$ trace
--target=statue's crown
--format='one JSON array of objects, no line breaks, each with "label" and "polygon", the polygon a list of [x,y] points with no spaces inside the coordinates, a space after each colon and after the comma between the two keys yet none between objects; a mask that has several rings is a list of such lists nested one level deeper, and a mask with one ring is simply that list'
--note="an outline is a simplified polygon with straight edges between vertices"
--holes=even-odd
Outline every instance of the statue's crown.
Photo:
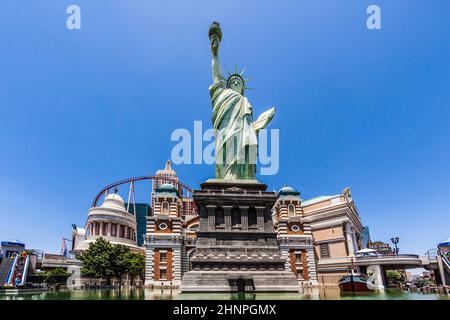
[{"label": "statue's crown", "polygon": [[245,86],[246,82],[250,80],[252,78],[244,78],[243,75],[245,71],[246,67],[244,67],[240,73],[237,72],[237,68],[236,64],[235,64],[233,73],[230,73],[227,69],[228,76],[227,81],[227,85],[228,87],[232,79],[236,77],[240,79],[241,79],[242,83],[243,83],[244,89],[251,89]]}]

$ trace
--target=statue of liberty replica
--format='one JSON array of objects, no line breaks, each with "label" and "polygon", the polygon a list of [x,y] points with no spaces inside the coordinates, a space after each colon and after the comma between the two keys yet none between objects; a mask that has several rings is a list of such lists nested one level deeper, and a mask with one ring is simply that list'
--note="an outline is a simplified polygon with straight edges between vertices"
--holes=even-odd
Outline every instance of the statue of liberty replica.
[{"label": "statue of liberty replica", "polygon": [[216,178],[230,180],[256,180],[257,136],[259,130],[264,128],[270,121],[274,114],[274,107],[265,112],[254,122],[252,107],[247,98],[244,96],[246,79],[243,76],[243,71],[238,74],[235,66],[233,75],[229,73],[227,79],[223,78],[219,57],[219,49],[222,38],[222,32],[219,23],[213,22],[209,29],[209,34],[212,56],[212,69],[213,83],[209,88],[213,111],[212,116],[212,122],[215,133],[216,149]]},{"label": "statue of liberty replica", "polygon": [[225,79],[222,75],[218,54],[222,33],[218,22],[213,22],[208,32],[212,54],[212,62],[213,84],[209,87],[212,106],[212,119],[216,141],[216,179],[209,179],[201,184],[201,190],[193,190],[193,199],[199,211],[199,225],[194,246],[183,249],[190,252],[189,264],[185,264],[180,288],[180,292],[269,292],[288,291],[297,292],[299,288],[296,275],[290,270],[286,270],[287,253],[282,253],[278,244],[271,211],[277,199],[277,192],[266,191],[268,186],[256,180],[257,133],[269,123],[275,113],[273,108],[263,113],[257,120],[253,121],[252,107],[244,95],[246,80],[236,70]]}]

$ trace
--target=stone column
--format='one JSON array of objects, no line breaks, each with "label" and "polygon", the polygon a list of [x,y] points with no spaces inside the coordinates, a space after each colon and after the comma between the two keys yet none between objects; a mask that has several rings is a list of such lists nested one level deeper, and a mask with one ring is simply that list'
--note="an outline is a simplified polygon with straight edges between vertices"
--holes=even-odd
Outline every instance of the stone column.
[{"label": "stone column", "polygon": [[368,273],[371,271],[375,273],[370,276],[369,275],[368,281],[372,280],[372,282],[376,282],[373,284],[375,285],[375,289],[382,290],[386,289],[385,288],[384,285],[382,272],[383,272],[380,266],[381,265],[372,265],[367,267],[367,271]]},{"label": "stone column", "polygon": [[345,225],[345,235],[349,252],[349,256],[355,256],[355,250],[353,244],[352,232],[351,227],[349,222],[346,222]]},{"label": "stone column", "polygon": [[225,210],[224,211],[225,229],[227,230],[231,230],[231,214],[232,206],[223,206],[221,207]]},{"label": "stone column", "polygon": [[309,278],[311,285],[318,285],[318,283],[316,267],[314,252],[314,249],[315,248],[311,247],[307,249],[307,264],[308,266]]},{"label": "stone column", "polygon": [[128,226],[124,225],[124,238],[127,239],[128,239]]},{"label": "stone column", "polygon": [[291,266],[289,256],[289,249],[285,247],[282,247],[281,249],[280,247],[281,257],[284,261],[285,259],[285,264],[284,264],[286,272],[287,271],[291,271]]},{"label": "stone column", "polygon": [[351,227],[351,232],[353,244],[355,252],[356,255],[356,251],[357,252],[359,248],[358,247],[358,242],[356,236],[356,232],[354,227]]},{"label": "stone column", "polygon": [[152,285],[154,280],[154,251],[153,247],[148,245],[146,249],[145,273],[145,285],[148,286]]},{"label": "stone column", "polygon": [[173,250],[173,259],[172,263],[173,273],[173,281],[176,282],[181,282],[181,248],[180,246],[176,246]]},{"label": "stone column", "polygon": [[206,208],[207,207],[202,206],[198,209],[200,210],[199,215],[200,213],[200,221],[199,230],[201,231],[208,230],[208,222],[209,224],[208,217],[208,212]]},{"label": "stone column", "polygon": [[216,206],[212,205],[207,205],[206,208],[207,208],[208,216],[208,229],[211,230],[215,230],[215,212]]},{"label": "stone column", "polygon": [[241,229],[244,230],[248,230],[248,212],[249,206],[239,206],[241,213]]},{"label": "stone column", "polygon": [[112,224],[110,221],[108,224],[108,234],[106,235],[111,236],[112,228]]},{"label": "stone column", "polygon": [[255,207],[255,208],[257,212],[257,225],[259,230],[264,230],[264,215],[265,207]]}]

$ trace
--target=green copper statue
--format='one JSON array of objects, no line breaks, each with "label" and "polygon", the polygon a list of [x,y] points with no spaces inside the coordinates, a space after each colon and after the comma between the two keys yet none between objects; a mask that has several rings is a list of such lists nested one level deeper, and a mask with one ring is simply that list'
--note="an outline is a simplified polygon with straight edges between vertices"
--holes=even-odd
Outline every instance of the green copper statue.
[{"label": "green copper statue", "polygon": [[227,80],[222,75],[219,57],[219,46],[222,39],[222,32],[219,23],[213,22],[209,29],[209,37],[211,46],[212,58],[212,66],[213,84],[209,87],[212,106],[213,110],[212,121],[215,134],[216,168],[216,179],[222,179],[235,180],[237,179],[252,180],[256,179],[256,163],[258,144],[257,137],[258,131],[264,128],[274,116],[275,111],[274,107],[261,114],[257,120],[253,122],[253,115],[252,106],[244,95],[245,85],[246,79],[242,77],[243,72],[237,73],[235,69],[233,74],[230,74]]}]

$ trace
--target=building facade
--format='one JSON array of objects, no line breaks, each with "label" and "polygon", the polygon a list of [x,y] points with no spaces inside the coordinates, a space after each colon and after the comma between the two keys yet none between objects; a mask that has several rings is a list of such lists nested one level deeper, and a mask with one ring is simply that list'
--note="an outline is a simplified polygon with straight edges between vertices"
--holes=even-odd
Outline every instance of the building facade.
[{"label": "building facade", "polygon": [[182,260],[186,259],[186,255],[185,246],[183,246],[183,220],[181,216],[182,203],[178,191],[173,184],[165,183],[155,189],[153,196],[153,215],[148,218],[147,224],[146,247],[146,261],[145,286],[162,287],[177,287],[181,284],[182,270]]},{"label": "building facade", "polygon": [[[294,188],[285,186],[276,193],[276,200],[272,210],[271,226],[276,233],[276,242],[284,262],[284,269],[294,274],[299,286],[337,286],[338,280],[352,268],[356,253],[362,247],[361,242],[363,229],[358,211],[348,188],[344,189],[342,193],[330,196],[322,196],[307,200],[302,200],[299,193]],[[211,218],[202,220],[209,225],[200,227],[200,215],[186,217],[181,214],[182,203],[177,190],[173,185],[165,184],[155,190],[154,199],[154,216],[148,217],[146,243],[146,285],[152,287],[166,287],[179,288],[184,276],[190,271],[207,270],[201,265],[210,263],[212,268],[220,268],[203,259],[208,257],[217,261],[226,256],[222,249],[216,249],[211,240],[204,240],[199,248],[198,229],[205,238],[205,233],[226,233],[228,220],[231,229],[245,226],[249,230],[258,224],[258,216],[246,208],[245,222],[238,223],[237,216],[233,218],[232,207],[226,206],[210,208],[211,204],[206,208],[205,214],[212,214]],[[230,235],[227,244],[234,237]],[[197,254],[201,248],[201,256]]]},{"label": "building facade", "polygon": [[280,249],[285,260],[286,269],[292,271],[296,276],[301,285],[318,285],[317,276],[313,237],[310,223],[304,219],[304,213],[300,197],[300,193],[291,187],[285,186],[278,193],[277,201],[273,209],[272,217],[277,234],[277,238]]},{"label": "building facade", "polygon": [[[203,190],[195,190],[193,198],[184,197],[180,190],[178,177],[168,161],[163,169],[157,171],[152,188],[151,206],[144,203],[126,204],[117,193],[106,195],[102,205],[90,208],[85,228],[74,228],[72,253],[76,254],[88,248],[90,243],[102,237],[114,244],[126,245],[133,251],[145,254],[145,286],[154,288],[163,287],[180,288],[184,276],[192,271],[202,272],[223,269],[224,275],[230,271],[243,273],[241,278],[231,279],[230,286],[236,286],[241,279],[250,288],[258,288],[258,281],[248,276],[253,272],[289,272],[298,287],[323,285],[336,286],[340,278],[352,268],[356,253],[363,245],[367,238],[349,188],[336,195],[322,196],[303,201],[299,192],[292,187],[284,186],[277,193],[260,190],[250,190],[248,186],[232,187],[218,183]],[[196,279],[191,272],[186,279],[191,278],[192,285]],[[186,210],[186,201],[194,210]],[[203,217],[197,213],[203,205]],[[222,276],[223,288],[227,286]],[[278,259],[281,263],[279,271]]]}]

